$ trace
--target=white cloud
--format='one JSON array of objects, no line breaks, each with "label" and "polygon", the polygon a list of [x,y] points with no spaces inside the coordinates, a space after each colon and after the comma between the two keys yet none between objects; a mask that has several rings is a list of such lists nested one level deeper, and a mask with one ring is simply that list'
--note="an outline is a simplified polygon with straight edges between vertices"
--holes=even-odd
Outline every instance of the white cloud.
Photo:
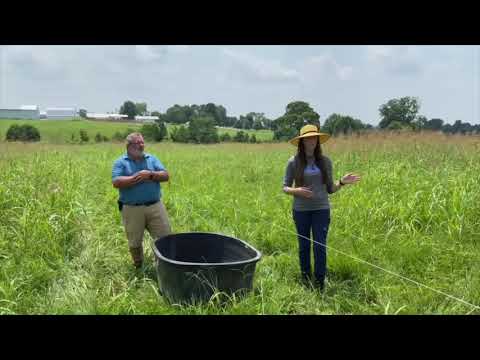
[{"label": "white cloud", "polygon": [[392,56],[393,50],[391,46],[385,46],[379,45],[377,46],[367,46],[366,51],[367,49],[367,57],[369,61],[374,62],[381,62],[386,60],[384,59],[387,59]]},{"label": "white cloud", "polygon": [[147,62],[161,60],[164,58],[167,53],[167,47],[163,46],[140,45],[136,45],[135,47],[135,51],[136,55],[139,60]]},{"label": "white cloud", "polygon": [[333,56],[328,54],[326,55],[320,55],[307,58],[301,65],[302,69],[302,75],[305,80],[316,80],[316,78],[324,78],[333,74],[337,78],[341,80],[347,80],[351,78],[353,74],[353,66],[342,65],[337,62]]},{"label": "white cloud", "polygon": [[267,60],[241,51],[229,49],[223,49],[222,53],[229,58],[235,63],[237,69],[244,73],[248,77],[255,80],[265,81],[282,82],[296,81],[300,79],[300,75],[298,71],[292,68],[289,68],[282,65],[277,61]]},{"label": "white cloud", "polygon": [[61,67],[65,59],[55,53],[54,49],[50,47],[36,46],[6,46],[6,55],[8,63],[14,65],[30,64],[38,68],[47,69],[53,69]]},{"label": "white cloud", "polygon": [[189,52],[192,50],[191,46],[187,45],[171,45],[167,46],[168,53],[179,54],[184,54]]},{"label": "white cloud", "polygon": [[420,73],[424,70],[421,64],[419,47],[415,46],[389,46],[377,45],[375,46],[367,46],[366,49],[367,52],[366,56],[370,65],[376,66],[390,73],[412,75]]},{"label": "white cloud", "polygon": [[191,46],[187,45],[170,45],[166,46],[160,45],[135,45],[135,52],[137,59],[146,62],[151,62],[160,61],[165,59],[167,55],[180,55],[185,54],[191,51]]}]

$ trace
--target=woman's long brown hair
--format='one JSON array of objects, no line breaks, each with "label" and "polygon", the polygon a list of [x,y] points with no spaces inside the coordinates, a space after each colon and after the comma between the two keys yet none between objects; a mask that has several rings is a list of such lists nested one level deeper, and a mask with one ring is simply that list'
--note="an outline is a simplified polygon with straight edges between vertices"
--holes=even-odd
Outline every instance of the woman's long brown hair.
[{"label": "woman's long brown hair", "polygon": [[[304,184],[304,171],[307,163],[304,143],[302,137],[298,143],[297,153],[295,157],[295,187],[302,187]],[[331,178],[331,174],[327,173],[325,160],[323,156],[321,146],[319,141],[317,139],[317,144],[314,150],[315,163],[321,171],[323,183],[327,185],[327,189],[330,193],[333,183]]]}]

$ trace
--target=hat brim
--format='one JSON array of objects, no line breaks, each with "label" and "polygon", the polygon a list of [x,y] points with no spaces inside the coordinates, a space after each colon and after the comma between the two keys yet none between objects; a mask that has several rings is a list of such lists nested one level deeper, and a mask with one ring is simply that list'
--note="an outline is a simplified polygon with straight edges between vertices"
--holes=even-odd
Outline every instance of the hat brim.
[{"label": "hat brim", "polygon": [[312,137],[319,137],[319,141],[321,145],[322,144],[329,140],[330,136],[331,137],[329,134],[323,133],[310,133],[300,136],[298,136],[294,138],[289,141],[292,145],[297,146],[298,146],[299,141],[301,138]]}]

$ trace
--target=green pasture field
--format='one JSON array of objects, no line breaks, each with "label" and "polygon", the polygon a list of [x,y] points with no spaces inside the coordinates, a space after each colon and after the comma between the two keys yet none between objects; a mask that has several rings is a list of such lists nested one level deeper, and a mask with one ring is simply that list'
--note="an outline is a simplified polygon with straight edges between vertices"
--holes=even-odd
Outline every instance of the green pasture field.
[{"label": "green pasture field", "polygon": [[[111,143],[76,145],[55,143],[55,139],[69,140],[70,135],[62,130],[63,123],[45,121],[40,128],[44,141],[34,144],[0,142],[0,314],[480,314],[480,190],[480,138],[472,136],[446,136],[439,134],[377,134],[332,139],[324,145],[324,153],[333,160],[335,178],[352,171],[362,175],[362,182],[331,195],[332,219],[328,240],[328,271],[325,293],[309,289],[299,283],[299,264],[295,231],[291,215],[292,198],[282,193],[282,182],[288,158],[294,154],[295,148],[284,143],[195,145],[166,142],[146,145],[146,151],[155,154],[169,170],[172,180],[162,185],[163,199],[169,214],[173,232],[207,231],[234,236],[249,243],[263,253],[255,274],[253,291],[243,298],[233,298],[221,304],[216,296],[207,304],[191,306],[171,305],[159,294],[152,251],[149,246],[151,239],[146,235],[146,265],[138,272],[132,265],[117,203],[118,192],[111,184],[112,163],[124,152],[124,145]],[[107,136],[126,128],[124,123],[101,131]],[[67,124],[75,132],[90,123],[83,121]],[[0,132],[4,140],[5,123],[0,121]],[[89,133],[93,138],[99,127]]]},{"label": "green pasture field", "polygon": [[[126,123],[107,121],[97,121],[80,119],[76,120],[16,120],[0,119],[0,140],[5,140],[5,136],[9,127],[14,124],[22,125],[27,124],[33,125],[39,130],[41,137],[41,142],[55,144],[72,143],[72,133],[75,137],[74,141],[78,142],[80,130],[85,130],[90,138],[89,143],[95,143],[94,136],[98,133],[111,139],[116,132],[124,133],[127,129],[140,130],[142,124],[131,122]],[[273,132],[269,130],[242,130],[250,135],[255,134],[257,141],[271,141],[273,138]],[[218,134],[228,133],[233,137],[239,130],[231,128],[218,128]],[[167,131],[170,132],[177,125],[167,124]]]}]

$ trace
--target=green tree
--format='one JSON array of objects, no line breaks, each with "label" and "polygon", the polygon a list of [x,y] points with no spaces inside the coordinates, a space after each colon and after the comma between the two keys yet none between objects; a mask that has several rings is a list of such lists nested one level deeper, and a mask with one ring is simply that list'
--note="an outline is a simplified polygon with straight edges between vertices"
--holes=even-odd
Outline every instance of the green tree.
[{"label": "green tree", "polygon": [[222,125],[225,123],[226,115],[226,109],[221,106],[219,107],[213,103],[207,103],[209,104],[197,105],[191,105],[189,108],[190,114],[190,118],[195,117],[211,117],[214,121],[216,125]]},{"label": "green tree", "polygon": [[263,126],[261,121],[257,119],[258,120],[255,120],[253,125],[253,129],[258,130],[264,129],[263,128]]},{"label": "green tree", "polygon": [[365,124],[362,123],[360,119],[355,119],[349,116],[346,116],[334,113],[326,119],[324,124],[321,128],[321,130],[328,133],[333,135],[344,134],[350,134],[361,130],[366,128]]},{"label": "green tree", "polygon": [[274,140],[286,140],[295,136],[304,125],[311,124],[319,126],[320,115],[313,110],[308,103],[301,101],[296,101],[288,104],[284,115],[275,120],[272,127],[274,131]]},{"label": "green tree", "polygon": [[221,142],[228,142],[232,141],[232,138],[229,133],[225,133],[221,134],[219,138]]},{"label": "green tree", "polygon": [[238,120],[236,117],[226,117],[226,120],[224,126],[230,127],[234,127]]},{"label": "green tree", "polygon": [[265,128],[264,123],[267,119],[265,118],[264,113],[261,113],[251,112],[247,114],[244,118],[248,125],[249,126],[245,126],[242,128],[249,129],[253,129],[258,130],[263,129]]},{"label": "green tree", "polygon": [[452,125],[447,123],[448,124],[445,124],[442,128],[442,132],[447,133],[445,134],[449,134],[453,133]]},{"label": "green tree", "polygon": [[79,112],[79,116],[83,118],[87,118],[87,110],[84,109],[80,109]]},{"label": "green tree", "polygon": [[248,140],[248,134],[241,130],[237,132],[233,138],[234,141],[237,142],[247,142]]},{"label": "green tree", "polygon": [[425,116],[421,115],[419,116],[417,116],[415,120],[411,123],[411,127],[416,131],[418,131],[426,128],[427,124],[428,124],[428,120]]},{"label": "green tree", "polygon": [[190,120],[188,129],[190,134],[190,141],[197,143],[219,143],[219,138],[217,128],[216,128],[214,119],[210,117],[197,117]]},{"label": "green tree", "polygon": [[167,109],[165,116],[163,120],[169,123],[180,124],[184,124],[190,121],[190,120],[193,115],[193,111],[191,107],[187,106],[181,106],[177,104],[175,104],[175,105]]},{"label": "green tree", "polygon": [[381,105],[379,111],[381,116],[381,120],[379,124],[379,128],[388,128],[389,124],[395,121],[399,122],[404,125],[411,125],[417,117],[418,112],[420,107],[419,100],[414,97],[403,97],[399,99],[393,99],[389,100],[386,104]]},{"label": "green tree", "polygon": [[29,125],[23,125],[23,133],[22,140],[25,141],[40,141],[40,134],[37,128],[33,126]]},{"label": "green tree", "polygon": [[173,142],[180,142],[185,143],[189,142],[190,138],[190,136],[189,129],[187,128],[183,125],[181,125],[181,126],[173,128],[173,129],[170,134],[170,136]]},{"label": "green tree", "polygon": [[20,125],[14,124],[9,127],[6,134],[6,141],[16,141],[33,142],[40,141],[41,137],[38,129],[31,125],[26,124],[24,125]]},{"label": "green tree", "polygon": [[451,132],[454,133],[459,133],[464,134],[472,132],[475,129],[470,123],[466,122],[462,122],[461,120],[456,120],[454,124],[451,127]]},{"label": "green tree", "polygon": [[242,124],[242,129],[250,130],[253,126],[253,117],[251,113],[244,116],[240,116],[240,120]]},{"label": "green tree", "polygon": [[434,118],[425,122],[425,124],[423,128],[429,130],[440,131],[442,128],[444,124],[444,123],[443,119],[435,118]]},{"label": "green tree", "polygon": [[268,129],[272,129],[272,120],[265,117],[262,120],[263,124],[263,128]]},{"label": "green tree", "polygon": [[116,131],[112,137],[112,140],[118,142],[124,141],[126,137],[127,136],[123,136],[125,135],[118,131],[117,132]]},{"label": "green tree", "polygon": [[80,140],[82,143],[87,142],[89,141],[89,137],[87,132],[86,131],[82,129],[82,131],[81,129],[79,133],[80,135]]},{"label": "green tree", "polygon": [[224,126],[226,121],[226,110],[223,106],[214,104],[215,103],[207,103],[209,104],[201,105],[198,112],[198,116],[206,117],[210,117],[214,119],[215,125],[222,126]]},{"label": "green tree", "polygon": [[157,123],[159,130],[157,138],[158,140],[156,141],[161,141],[165,138],[166,138],[168,134],[166,125],[164,121],[159,120]]},{"label": "green tree", "polygon": [[147,104],[144,102],[140,102],[142,103],[135,103],[136,113],[136,115],[141,115],[143,116],[148,114],[147,111]]},{"label": "green tree", "polygon": [[388,130],[400,130],[405,129],[410,127],[404,123],[403,123],[400,121],[395,120],[395,121],[390,122],[388,126],[387,127]]},{"label": "green tree", "polygon": [[119,113],[122,114],[127,115],[128,117],[128,119],[133,120],[137,114],[137,109],[135,103],[134,103],[131,101],[125,101],[123,105],[121,107]]},{"label": "green tree", "polygon": [[162,122],[155,122],[157,123],[149,124],[145,124],[142,126],[140,131],[143,135],[146,140],[150,141],[161,142],[167,135],[167,130],[165,124]]},{"label": "green tree", "polygon": [[267,129],[271,128],[271,120],[267,119],[264,114],[265,113],[259,113],[251,112],[253,113],[249,113],[253,118],[253,123],[252,128],[256,130]]},{"label": "green tree", "polygon": [[216,117],[217,125],[220,126],[228,126],[226,125],[227,121],[227,113],[226,108],[221,105],[217,105],[219,106],[216,106]]},{"label": "green tree", "polygon": [[6,136],[6,140],[9,141],[15,141],[20,140],[21,132],[22,131],[20,126],[16,124],[12,125],[11,125],[7,131]]}]

